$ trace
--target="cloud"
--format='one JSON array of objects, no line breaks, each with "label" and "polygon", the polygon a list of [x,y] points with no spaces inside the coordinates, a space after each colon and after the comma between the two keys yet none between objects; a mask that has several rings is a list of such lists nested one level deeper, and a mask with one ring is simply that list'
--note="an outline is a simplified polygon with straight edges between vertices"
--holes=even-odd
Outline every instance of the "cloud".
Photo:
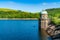
[{"label": "cloud", "polygon": [[53,2],[49,3],[41,3],[40,6],[41,6],[41,10],[53,8],[60,8],[60,2]]},{"label": "cloud", "polygon": [[[6,3],[6,4],[8,3],[9,4],[13,5],[13,4],[18,4],[15,2],[14,1],[7,1],[7,2],[4,2],[4,3]],[[3,3],[3,2],[2,3]]]},{"label": "cloud", "polygon": [[48,5],[56,5],[60,4],[60,2],[53,2],[51,3],[42,3],[43,6]]},{"label": "cloud", "polygon": [[42,5],[47,5],[47,3],[42,3]]},{"label": "cloud", "polygon": [[10,1],[7,3],[14,4],[16,3],[12,1]]},{"label": "cloud", "polygon": [[51,4],[56,5],[59,4],[55,2]]}]

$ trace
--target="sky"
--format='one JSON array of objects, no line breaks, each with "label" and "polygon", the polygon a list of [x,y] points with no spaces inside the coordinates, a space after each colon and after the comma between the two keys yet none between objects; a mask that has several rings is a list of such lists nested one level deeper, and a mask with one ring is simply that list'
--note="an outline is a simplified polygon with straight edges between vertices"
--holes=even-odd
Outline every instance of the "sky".
[{"label": "sky", "polygon": [[60,0],[0,0],[0,8],[7,8],[19,10],[30,12],[39,12],[46,9],[53,8],[60,8]]}]

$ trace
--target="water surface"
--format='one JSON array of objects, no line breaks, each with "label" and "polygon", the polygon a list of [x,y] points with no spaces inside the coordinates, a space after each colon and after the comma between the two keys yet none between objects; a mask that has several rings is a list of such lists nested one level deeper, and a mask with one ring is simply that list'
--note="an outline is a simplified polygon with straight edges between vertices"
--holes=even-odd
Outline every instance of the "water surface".
[{"label": "water surface", "polygon": [[0,20],[0,40],[39,40],[38,29],[38,20]]}]

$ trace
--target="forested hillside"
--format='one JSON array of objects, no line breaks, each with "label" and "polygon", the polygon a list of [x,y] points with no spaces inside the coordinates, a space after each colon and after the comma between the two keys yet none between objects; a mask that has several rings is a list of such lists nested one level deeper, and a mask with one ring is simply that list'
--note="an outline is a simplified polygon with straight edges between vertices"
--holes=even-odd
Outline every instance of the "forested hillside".
[{"label": "forested hillside", "polygon": [[57,25],[60,25],[60,8],[53,8],[51,9],[46,9],[49,15],[49,17],[52,21],[54,23]]},{"label": "forested hillside", "polygon": [[8,9],[4,8],[0,8],[0,18],[39,18],[39,13],[36,13],[26,12],[19,10]]}]

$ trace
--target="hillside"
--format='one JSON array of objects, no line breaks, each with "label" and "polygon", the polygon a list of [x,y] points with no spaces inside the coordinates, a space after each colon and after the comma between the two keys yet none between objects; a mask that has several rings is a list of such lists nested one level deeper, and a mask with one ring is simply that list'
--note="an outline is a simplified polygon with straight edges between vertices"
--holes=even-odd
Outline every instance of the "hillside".
[{"label": "hillside", "polygon": [[36,13],[26,12],[19,10],[8,9],[4,8],[0,8],[0,18],[39,18],[39,13]]},{"label": "hillside", "polygon": [[57,25],[60,25],[60,8],[54,8],[50,9],[46,9],[46,10],[48,13],[49,17],[52,21],[54,23]]}]

